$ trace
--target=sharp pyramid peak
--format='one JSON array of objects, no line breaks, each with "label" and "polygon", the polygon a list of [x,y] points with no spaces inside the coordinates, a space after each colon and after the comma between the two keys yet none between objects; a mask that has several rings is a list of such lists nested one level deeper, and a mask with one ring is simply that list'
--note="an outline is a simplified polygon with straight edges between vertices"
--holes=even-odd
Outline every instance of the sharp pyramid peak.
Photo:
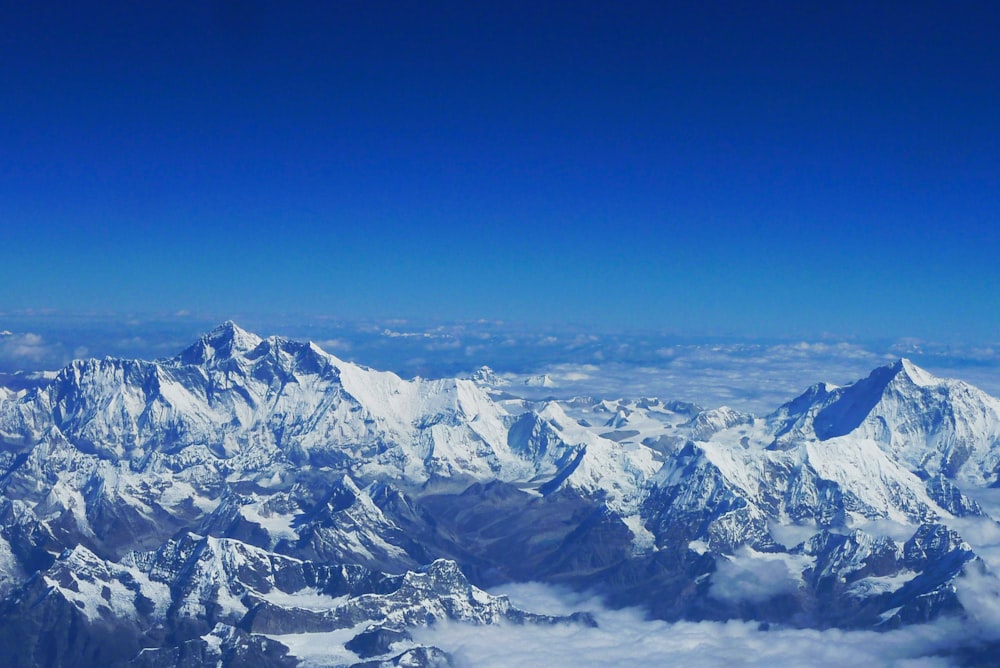
[{"label": "sharp pyramid peak", "polygon": [[860,380],[848,387],[878,385],[884,389],[896,381],[908,381],[917,386],[931,386],[941,384],[944,380],[935,376],[929,372],[913,363],[910,359],[904,357],[874,369],[868,377]]},{"label": "sharp pyramid peak", "polygon": [[234,320],[227,319],[209,332],[206,336],[210,337],[219,336],[233,337],[240,336],[257,336],[240,327]]},{"label": "sharp pyramid peak", "polygon": [[256,348],[263,340],[258,336],[241,328],[233,320],[227,320],[203,336],[194,344],[180,354],[179,359],[186,363],[202,363],[210,359],[221,357],[232,357],[236,355],[246,353]]},{"label": "sharp pyramid peak", "polygon": [[939,384],[941,380],[915,364],[907,358],[900,358],[893,366],[908,377],[914,384],[922,386]]},{"label": "sharp pyramid peak", "polygon": [[835,400],[823,407],[817,414],[813,424],[815,432],[821,440],[846,434],[857,428],[882,401],[887,400],[896,404],[908,404],[907,410],[920,410],[922,400],[920,390],[914,388],[935,388],[949,385],[952,381],[939,378],[921,368],[905,357],[874,369],[869,376],[837,390],[831,395]]},{"label": "sharp pyramid peak", "polygon": [[[816,435],[822,440],[844,435],[856,429],[883,399],[890,387],[899,388],[899,382],[905,383],[907,379],[912,380],[908,367],[918,369],[907,360],[900,359],[892,363],[875,368],[868,376],[835,391],[829,395],[834,400],[824,406],[815,416],[813,426]],[[918,377],[930,376],[925,372],[919,370]]]},{"label": "sharp pyramid peak", "polygon": [[490,385],[504,385],[508,382],[496,373],[491,367],[484,365],[476,369],[473,373],[469,375],[469,379],[478,383]]},{"label": "sharp pyramid peak", "polygon": [[876,386],[882,391],[891,383],[898,379],[911,381],[917,385],[932,385],[940,383],[940,379],[915,364],[907,358],[899,358],[892,362],[873,369],[869,375],[844,388],[846,390],[853,388],[866,388],[870,390]]},{"label": "sharp pyramid peak", "polygon": [[207,334],[202,340],[212,344],[216,348],[228,345],[236,349],[243,351],[253,350],[263,339],[255,334],[241,328],[233,320],[227,320]]}]

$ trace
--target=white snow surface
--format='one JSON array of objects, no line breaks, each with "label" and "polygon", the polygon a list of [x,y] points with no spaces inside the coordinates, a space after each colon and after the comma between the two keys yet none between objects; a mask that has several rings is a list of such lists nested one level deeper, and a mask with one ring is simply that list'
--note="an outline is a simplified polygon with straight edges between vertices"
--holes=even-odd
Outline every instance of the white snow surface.
[{"label": "white snow surface", "polygon": [[[199,492],[219,473],[232,480],[275,475],[276,470],[289,465],[289,454],[299,461],[328,453],[355,461],[353,475],[363,480],[402,479],[416,485],[434,478],[543,483],[560,473],[553,459],[534,459],[508,446],[508,430],[516,416],[472,379],[410,380],[343,361],[312,344],[302,344],[275,337],[262,339],[228,322],[176,357],[155,362],[110,359],[73,361],[49,385],[31,396],[0,398],[0,438],[37,445],[54,444],[71,454],[45,452],[61,457],[96,456],[108,462],[124,461],[121,471],[165,472],[196,489],[187,496],[202,511],[209,511],[215,499]],[[540,407],[541,419],[560,423],[555,431],[568,447],[587,450],[582,462],[566,483],[587,492],[601,491],[620,506],[634,505],[646,477],[653,472],[652,457],[644,446],[623,446],[575,425],[555,403]],[[181,496],[164,488],[146,493],[143,503],[157,502],[170,509]],[[248,508],[247,516],[288,536],[284,522]],[[62,490],[49,504],[73,509],[69,490]],[[49,468],[43,460],[33,465],[36,475]],[[119,491],[138,484],[126,479]]]},{"label": "white snow surface", "polygon": [[[639,552],[655,547],[640,511],[651,489],[673,484],[688,473],[673,456],[683,447],[692,447],[704,469],[717,471],[729,491],[749,504],[744,520],[802,527],[817,519],[801,509],[817,507],[820,483],[836,483],[858,521],[882,520],[905,525],[952,516],[929,497],[923,478],[941,473],[968,487],[992,483],[1000,460],[1000,401],[961,381],[938,379],[905,360],[875,370],[871,376],[843,388],[821,383],[763,419],[724,407],[710,410],[654,399],[536,401],[494,397],[488,384],[466,379],[408,380],[338,359],[314,344],[259,337],[227,322],[175,357],[152,362],[112,359],[75,361],[37,391],[0,396],[0,439],[28,455],[11,477],[40,520],[70,521],[82,535],[95,539],[85,511],[100,499],[125,499],[140,521],[155,527],[167,513],[188,522],[217,511],[222,485],[246,482],[264,490],[280,488],[305,468],[322,468],[328,462],[349,462],[348,484],[358,481],[357,501],[341,518],[333,549],[360,556],[406,558],[401,549],[382,538],[392,527],[362,488],[380,480],[413,489],[450,480],[458,490],[475,481],[505,480],[531,492],[565,486],[600,498],[625,520]],[[293,514],[269,505],[263,492],[237,503],[241,517],[264,528],[275,542],[296,539]],[[82,489],[97,489],[84,499]]]},{"label": "white snow surface", "polygon": [[[61,557],[54,570],[43,576],[46,584],[76,606],[92,621],[107,616],[113,616],[120,619],[134,619],[136,612],[135,602],[137,594],[141,594],[153,602],[153,617],[164,617],[171,600],[168,585],[152,581],[143,573],[134,567],[111,563],[101,559],[82,546],[77,546]],[[125,585],[122,581],[131,581],[136,585],[133,589]],[[68,587],[59,582],[62,577],[68,578]]]}]

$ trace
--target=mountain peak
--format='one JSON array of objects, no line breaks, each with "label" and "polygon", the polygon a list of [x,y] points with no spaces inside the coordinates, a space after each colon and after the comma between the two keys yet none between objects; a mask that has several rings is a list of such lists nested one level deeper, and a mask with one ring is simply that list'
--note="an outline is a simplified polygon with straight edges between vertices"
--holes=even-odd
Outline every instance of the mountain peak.
[{"label": "mountain peak", "polygon": [[942,380],[915,364],[909,358],[900,358],[893,362],[874,369],[869,376],[843,388],[847,392],[853,387],[863,387],[869,392],[883,393],[895,381],[909,381],[918,386],[931,386],[941,384]]},{"label": "mountain peak", "polygon": [[229,337],[240,336],[255,336],[240,327],[231,319],[228,319],[209,332],[206,336],[210,337],[217,336]]},{"label": "mountain peak", "polygon": [[505,385],[509,382],[500,376],[489,366],[483,365],[474,371],[468,378],[477,383],[495,386]]},{"label": "mountain peak", "polygon": [[874,369],[869,376],[839,390],[830,395],[834,400],[822,408],[816,415],[813,425],[816,434],[822,440],[850,433],[860,425],[883,399],[890,389],[910,394],[908,382],[917,387],[924,387],[940,384],[940,380],[914,364],[908,358],[901,358],[894,362]]},{"label": "mountain peak", "polygon": [[941,380],[914,364],[909,358],[901,358],[891,366],[899,373],[904,373],[913,383],[919,386],[926,386],[939,384]]},{"label": "mountain peak", "polygon": [[203,336],[194,344],[182,352],[179,356],[180,361],[190,364],[200,364],[215,358],[228,358],[254,350],[263,341],[260,337],[241,328],[233,320],[227,320]]}]

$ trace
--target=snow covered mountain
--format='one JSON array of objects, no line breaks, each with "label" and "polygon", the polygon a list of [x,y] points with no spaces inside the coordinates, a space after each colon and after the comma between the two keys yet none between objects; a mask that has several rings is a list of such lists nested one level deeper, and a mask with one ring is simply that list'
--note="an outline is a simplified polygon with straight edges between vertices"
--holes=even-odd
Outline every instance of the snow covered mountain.
[{"label": "snow covered mountain", "polygon": [[446,654],[412,642],[406,628],[446,619],[476,623],[590,623],[589,617],[555,618],[522,612],[476,588],[533,579],[601,591],[612,603],[641,605],[662,619],[743,618],[803,626],[888,627],[964,611],[955,589],[968,563],[985,567],[961,534],[963,517],[992,522],[967,492],[996,484],[1000,462],[1000,401],[960,381],[938,379],[903,359],[849,386],[816,385],[766,417],[657,399],[530,401],[486,367],[467,379],[409,380],[340,360],[311,343],[257,337],[228,321],[173,358],[155,361],[82,359],[32,387],[6,387],[0,395],[0,644],[4,665],[176,665],[220,661],[226,665],[293,665],[320,642],[329,647],[329,666],[375,661],[409,665],[444,665]]},{"label": "snow covered mountain", "polygon": [[891,365],[877,369],[867,378],[845,388],[817,386],[773,416],[779,441],[790,442],[812,437],[822,441],[830,441],[848,436],[873,441],[888,455],[910,470],[931,476],[941,474],[948,478],[979,484],[996,483],[1000,458],[1000,401],[961,381],[936,378],[903,358]]}]

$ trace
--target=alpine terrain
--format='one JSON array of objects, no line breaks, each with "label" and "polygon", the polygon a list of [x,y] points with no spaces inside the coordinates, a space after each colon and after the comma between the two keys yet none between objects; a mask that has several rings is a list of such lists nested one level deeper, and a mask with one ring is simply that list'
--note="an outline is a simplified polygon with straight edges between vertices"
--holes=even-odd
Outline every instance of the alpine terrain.
[{"label": "alpine terrain", "polygon": [[997,485],[1000,468],[1000,401],[961,381],[936,378],[904,358],[847,387],[817,384],[765,417],[655,398],[530,400],[517,396],[516,386],[484,367],[466,379],[410,380],[343,361],[310,343],[253,335],[228,321],[173,358],[158,360],[82,359],[33,383],[0,388],[0,666],[448,666],[454,661],[444,650],[415,641],[412,629],[447,621],[471,624],[594,625],[586,610],[570,616],[536,615],[485,589],[514,581],[539,581],[600,593],[612,606],[639,606],[663,620],[748,620],[793,627],[886,629],[966,613],[959,593],[964,575],[989,569],[961,533],[971,518],[987,519],[975,492]]}]

